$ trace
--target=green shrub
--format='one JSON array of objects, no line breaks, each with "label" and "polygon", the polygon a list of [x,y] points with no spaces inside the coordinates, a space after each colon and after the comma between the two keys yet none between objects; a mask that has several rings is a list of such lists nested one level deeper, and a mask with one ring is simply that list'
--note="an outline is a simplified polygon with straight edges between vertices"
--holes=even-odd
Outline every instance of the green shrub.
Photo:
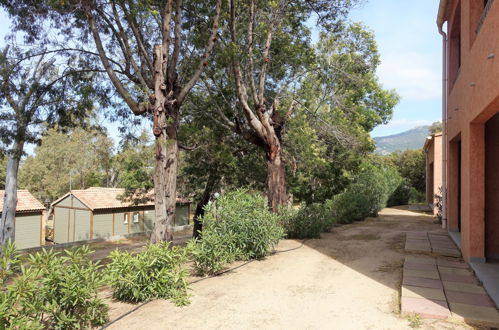
[{"label": "green shrub", "polygon": [[296,238],[300,239],[309,238],[320,238],[320,234],[331,229],[335,222],[335,218],[333,217],[332,204],[332,200],[327,200],[324,204],[316,203],[308,205],[302,205],[299,210],[294,210],[287,208],[281,211],[281,215],[287,238]]},{"label": "green shrub", "polygon": [[203,230],[201,234],[201,242],[191,243],[191,254],[197,274],[215,273],[223,269],[224,265],[235,260],[245,260],[262,258],[268,255],[284,235],[283,230],[279,222],[279,216],[269,211],[265,198],[261,195],[244,190],[236,190],[220,197],[217,201],[206,206],[205,215],[201,220],[203,224]]},{"label": "green shrub", "polygon": [[107,320],[108,308],[101,299],[97,297],[98,289],[104,284],[103,275],[98,264],[91,261],[89,255],[93,252],[85,246],[70,250],[66,250],[64,254],[50,250],[45,250],[29,256],[28,266],[20,266],[20,275],[13,279],[12,283],[0,292],[0,328],[18,329],[62,329],[89,328],[104,324]]},{"label": "green shrub", "polygon": [[111,261],[108,265],[106,270],[108,282],[113,290],[113,296],[119,300],[129,302],[140,302],[155,298],[172,299],[176,305],[185,305],[189,303],[188,298],[188,283],[187,279],[188,273],[183,267],[183,264],[188,261],[187,252],[184,248],[173,246],[172,247],[168,241],[155,244],[150,244],[146,246],[144,251],[134,255],[125,251],[115,250],[110,254]]},{"label": "green shrub", "polygon": [[394,167],[368,162],[366,162],[362,165],[360,173],[352,184],[350,184],[344,192],[335,196],[332,202],[333,217],[340,223],[350,223],[357,220],[361,220],[370,216],[377,216],[379,211],[386,206],[389,198],[400,183],[402,179]]},{"label": "green shrub", "polygon": [[226,235],[219,235],[218,233],[206,232],[203,236],[202,240],[194,239],[188,242],[188,247],[193,265],[196,274],[201,276],[205,274],[215,274],[221,271],[229,264],[235,261],[241,253],[236,249],[232,249],[227,244],[233,245],[233,240],[228,240]]},{"label": "green shrub", "polygon": [[3,247],[1,247],[2,251],[0,258],[0,283],[3,284],[17,269],[18,271],[20,261],[19,256],[16,252],[15,244],[10,241]]},{"label": "green shrub", "polygon": [[395,206],[404,205],[408,205],[411,195],[411,190],[415,190],[415,189],[411,187],[409,182],[405,179],[404,179],[390,197],[387,204],[388,207]]},{"label": "green shrub", "polygon": [[411,188],[410,192],[409,203],[411,204],[415,204],[422,203],[426,201],[426,194],[421,192],[420,192],[414,188]]}]

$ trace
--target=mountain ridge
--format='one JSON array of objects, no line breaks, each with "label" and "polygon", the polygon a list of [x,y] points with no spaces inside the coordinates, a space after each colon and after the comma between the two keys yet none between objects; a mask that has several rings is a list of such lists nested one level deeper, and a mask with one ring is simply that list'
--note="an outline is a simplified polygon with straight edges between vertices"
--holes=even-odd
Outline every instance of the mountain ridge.
[{"label": "mountain ridge", "polygon": [[430,126],[427,125],[423,126],[418,126],[406,131],[399,133],[387,136],[377,137],[373,138],[376,146],[375,152],[378,154],[385,155],[398,151],[403,151],[409,149],[418,149],[422,148],[429,133]]}]

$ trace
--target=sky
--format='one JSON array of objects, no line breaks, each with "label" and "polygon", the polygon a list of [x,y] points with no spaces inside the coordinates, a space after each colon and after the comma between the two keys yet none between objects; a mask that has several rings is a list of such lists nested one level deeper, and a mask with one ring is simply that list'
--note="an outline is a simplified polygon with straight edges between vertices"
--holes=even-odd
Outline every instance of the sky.
[{"label": "sky", "polygon": [[[376,127],[371,134],[374,137],[396,134],[421,125],[428,125],[441,119],[441,60],[442,42],[435,23],[439,4],[438,0],[371,0],[350,12],[350,20],[364,22],[368,29],[372,30],[375,34],[381,58],[381,64],[377,72],[380,81],[386,89],[395,89],[401,97],[400,103],[396,106],[392,120],[386,125]],[[3,46],[3,37],[9,30],[9,21],[5,12],[0,9],[0,47]],[[110,136],[118,140],[116,125],[110,125]]]},{"label": "sky", "polygon": [[376,38],[382,62],[377,73],[380,81],[386,89],[395,89],[401,97],[400,103],[396,106],[392,120],[386,125],[375,128],[371,134],[375,137],[396,134],[418,126],[430,124],[441,119],[441,94],[442,38],[438,32],[436,22],[439,0],[371,0],[352,12],[349,18],[353,21],[361,21],[375,33]]}]

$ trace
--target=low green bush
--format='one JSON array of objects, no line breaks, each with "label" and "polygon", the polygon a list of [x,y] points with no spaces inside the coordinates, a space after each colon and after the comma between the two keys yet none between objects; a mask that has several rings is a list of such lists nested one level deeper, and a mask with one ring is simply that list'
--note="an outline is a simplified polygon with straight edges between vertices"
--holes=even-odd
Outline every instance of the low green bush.
[{"label": "low green bush", "polygon": [[328,200],[324,203],[316,203],[308,205],[303,205],[297,210],[293,210],[289,208],[283,209],[280,214],[281,216],[283,225],[285,229],[287,238],[296,238],[300,239],[311,238],[320,238],[320,234],[329,230],[335,224],[335,220],[332,208],[333,204],[331,200]]},{"label": "low green bush", "polygon": [[12,279],[11,283],[0,291],[0,328],[5,329],[68,329],[96,327],[105,323],[108,317],[108,308],[98,296],[98,289],[104,284],[104,277],[98,264],[91,261],[89,257],[92,252],[88,247],[84,246],[60,253],[47,250],[30,255],[27,261],[27,266],[21,266],[19,275]]},{"label": "low green bush", "polygon": [[411,195],[411,191],[415,188],[412,188],[408,180],[404,179],[399,185],[396,190],[392,193],[387,203],[387,207],[403,205],[408,205],[410,200]]},{"label": "low green bush", "polygon": [[259,194],[242,189],[222,195],[217,201],[206,206],[205,213],[201,220],[203,224],[203,230],[201,234],[201,241],[191,243],[190,248],[192,258],[194,263],[195,271],[199,274],[215,273],[223,269],[224,265],[236,260],[260,259],[268,255],[284,235],[284,231],[280,224],[278,215],[269,211],[265,198]]},{"label": "low green bush", "polygon": [[194,239],[189,242],[187,247],[190,252],[190,256],[193,263],[194,269],[197,275],[201,276],[207,274],[215,274],[220,272],[229,264],[235,261],[241,253],[236,249],[232,249],[234,240],[228,240],[226,235],[219,235],[218,233],[206,232],[201,239]]},{"label": "low green bush", "polygon": [[143,251],[134,255],[125,251],[115,250],[110,254],[111,261],[107,266],[106,272],[108,283],[113,290],[113,296],[119,300],[129,302],[139,302],[157,298],[172,299],[176,305],[186,305],[189,303],[188,296],[188,283],[187,279],[188,273],[182,265],[188,261],[188,257],[186,249],[175,246],[171,246],[169,242],[159,242],[161,243],[147,245]]},{"label": "low green bush", "polygon": [[333,218],[337,219],[338,223],[350,223],[357,220],[361,220],[370,216],[377,216],[379,211],[386,206],[389,198],[395,190],[402,180],[396,169],[390,166],[371,162],[365,162],[361,167],[361,171],[353,183],[349,185],[344,192],[335,196],[332,202]]},{"label": "low green bush", "polygon": [[426,201],[426,194],[419,191],[414,188],[411,188],[410,192],[409,201],[410,204],[415,204],[422,203]]}]

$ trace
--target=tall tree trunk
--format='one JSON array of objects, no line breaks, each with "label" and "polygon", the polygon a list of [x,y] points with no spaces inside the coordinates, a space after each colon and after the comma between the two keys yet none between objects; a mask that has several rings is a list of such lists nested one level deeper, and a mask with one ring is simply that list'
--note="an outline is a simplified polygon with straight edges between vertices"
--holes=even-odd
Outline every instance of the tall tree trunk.
[{"label": "tall tree trunk", "polygon": [[176,189],[178,154],[177,127],[179,106],[173,104],[169,98],[174,94],[172,88],[168,93],[165,83],[163,52],[161,44],[154,47],[154,62],[155,70],[154,83],[155,87],[153,116],[154,116],[153,132],[156,137],[155,144],[156,151],[155,158],[154,188],[155,194],[155,221],[154,228],[151,235],[151,242],[154,243],[161,241],[173,241],[173,229],[175,221],[176,199]]},{"label": "tall tree trunk", "polygon": [[280,206],[285,205],[287,202],[285,168],[285,163],[283,158],[282,147],[279,145],[270,146],[269,151],[267,151],[267,181],[268,199],[269,205],[273,212],[277,212]]},{"label": "tall tree trunk", "polygon": [[154,179],[155,201],[155,210],[156,216],[155,223],[150,242],[154,243],[165,240],[169,241],[173,241],[173,229],[175,220],[176,200],[177,159],[178,151],[178,146],[176,136],[176,124],[170,124],[159,137],[156,138],[156,159]]},{"label": "tall tree trunk", "polygon": [[10,240],[13,242],[15,238],[15,217],[17,201],[17,179],[20,160],[24,145],[24,140],[15,141],[12,153],[9,157],[7,165],[6,174],[5,195],[0,197],[0,198],[4,198],[4,201],[1,218],[0,243],[2,247]]},{"label": "tall tree trunk", "polygon": [[198,203],[196,207],[194,218],[193,238],[199,238],[202,230],[202,224],[200,221],[204,214],[204,208],[208,203],[215,186],[219,180],[219,176],[215,173],[211,172],[209,176],[201,199]]}]

